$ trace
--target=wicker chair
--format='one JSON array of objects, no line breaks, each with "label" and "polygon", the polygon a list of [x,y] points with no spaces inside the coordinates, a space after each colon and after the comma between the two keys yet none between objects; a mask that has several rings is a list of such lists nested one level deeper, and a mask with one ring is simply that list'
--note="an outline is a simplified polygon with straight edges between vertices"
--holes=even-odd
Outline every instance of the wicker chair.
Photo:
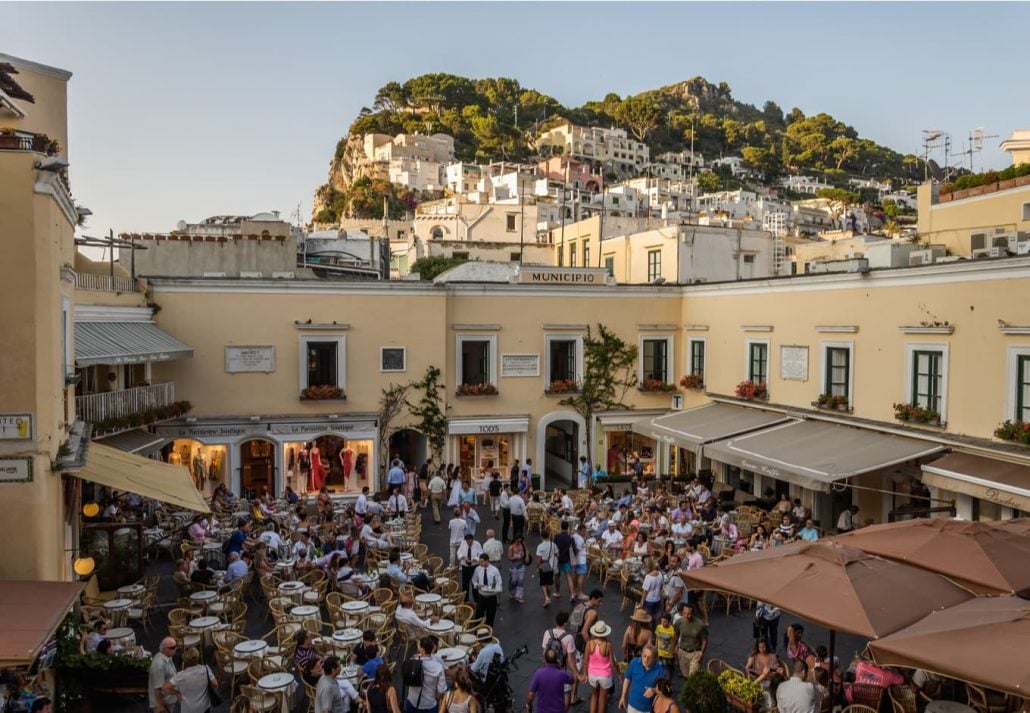
[{"label": "wicker chair", "polygon": [[967,704],[979,713],[1004,713],[1009,710],[1009,701],[1004,695],[967,682],[966,684]]},{"label": "wicker chair", "polygon": [[873,684],[853,683],[850,686],[851,694],[850,699],[856,704],[866,706],[878,712],[883,699],[885,689],[879,686]]}]

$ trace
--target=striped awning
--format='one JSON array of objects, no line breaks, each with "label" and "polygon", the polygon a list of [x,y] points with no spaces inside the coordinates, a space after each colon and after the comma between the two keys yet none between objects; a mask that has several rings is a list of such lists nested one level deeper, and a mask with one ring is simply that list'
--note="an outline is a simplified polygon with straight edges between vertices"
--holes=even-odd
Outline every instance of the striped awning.
[{"label": "striped awning", "polygon": [[134,429],[100,439],[96,442],[130,453],[148,456],[168,442],[168,438],[151,433],[142,429]]},{"label": "striped awning", "polygon": [[150,322],[144,321],[106,322],[75,322],[75,360],[77,367],[99,364],[131,364],[172,360],[192,357],[193,349],[160,329]]}]

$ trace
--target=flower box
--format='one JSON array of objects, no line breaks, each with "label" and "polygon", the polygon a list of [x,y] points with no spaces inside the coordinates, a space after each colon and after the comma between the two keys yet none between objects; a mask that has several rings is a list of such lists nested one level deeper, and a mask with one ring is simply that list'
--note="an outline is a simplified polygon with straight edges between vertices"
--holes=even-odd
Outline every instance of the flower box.
[{"label": "flower box", "polygon": [[488,383],[483,383],[479,384],[460,384],[455,395],[459,396],[492,396],[498,394],[498,390],[495,385]]},{"label": "flower box", "polygon": [[1030,422],[1005,420],[994,432],[995,437],[1004,440],[1011,441],[1025,445],[1030,445]]},{"label": "flower box", "polygon": [[645,379],[639,383],[639,391],[647,393],[669,393],[677,390],[677,386],[657,379]]},{"label": "flower box", "polygon": [[943,426],[939,413],[931,409],[919,406],[918,404],[896,403],[893,406],[895,414],[895,419],[907,423],[920,424],[938,427]]},{"label": "flower box", "polygon": [[751,380],[746,380],[738,384],[735,388],[735,395],[739,398],[747,400],[768,400],[769,396],[766,383],[764,382],[755,382]]},{"label": "flower box", "polygon": [[679,381],[679,386],[686,389],[703,390],[704,386],[704,379],[702,374],[687,374]]},{"label": "flower box", "polygon": [[732,709],[746,713],[759,713],[764,699],[764,689],[757,683],[735,670],[727,670],[719,674],[718,682],[723,691],[727,702]]},{"label": "flower box", "polygon": [[581,389],[579,382],[569,379],[560,379],[551,382],[545,390],[545,394],[556,395],[560,395],[572,393],[579,393]]},{"label": "flower box", "polygon": [[833,410],[845,412],[852,411],[847,397],[843,396],[827,394],[821,394],[816,402],[812,402],[812,405],[819,409],[828,410]]},{"label": "flower box", "polygon": [[310,386],[302,390],[301,395],[301,400],[316,400],[320,401],[345,400],[346,396],[342,388],[334,385],[317,385]]},{"label": "flower box", "polygon": [[745,713],[759,713],[762,706],[761,702],[748,703],[734,694],[728,692],[724,692],[728,704],[731,709]]}]

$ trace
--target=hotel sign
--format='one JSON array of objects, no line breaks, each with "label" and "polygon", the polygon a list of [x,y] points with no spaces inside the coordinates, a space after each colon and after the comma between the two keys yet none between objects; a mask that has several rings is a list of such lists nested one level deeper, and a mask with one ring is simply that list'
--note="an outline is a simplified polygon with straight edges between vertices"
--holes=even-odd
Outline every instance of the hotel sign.
[{"label": "hotel sign", "polygon": [[32,425],[32,418],[31,414],[26,413],[22,414],[0,414],[0,440],[23,440],[33,438]]},{"label": "hotel sign", "polygon": [[276,372],[276,359],[275,346],[244,346],[225,346],[225,372],[230,373],[245,373],[249,372],[266,373]]},{"label": "hotel sign", "polygon": [[518,282],[524,284],[547,284],[603,286],[607,284],[608,274],[604,268],[552,268],[548,267],[534,268],[523,267],[519,273]]},{"label": "hotel sign", "polygon": [[33,462],[31,457],[15,457],[11,458],[0,458],[0,482],[30,482],[32,479],[32,468]]}]

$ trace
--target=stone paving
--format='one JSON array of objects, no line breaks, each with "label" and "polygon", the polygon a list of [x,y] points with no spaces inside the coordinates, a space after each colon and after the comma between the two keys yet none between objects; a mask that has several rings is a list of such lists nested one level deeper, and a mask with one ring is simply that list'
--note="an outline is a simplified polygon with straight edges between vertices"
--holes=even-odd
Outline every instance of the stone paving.
[{"label": "stone paving", "polygon": [[[506,595],[502,595],[493,629],[507,653],[525,644],[530,652],[518,661],[518,670],[512,672],[510,682],[521,710],[532,674],[542,663],[542,633],[553,624],[557,612],[571,610],[566,589],[563,585],[564,599],[554,601],[545,609],[534,566],[527,571],[524,604],[510,603]],[[739,668],[743,666],[751,646],[753,610],[733,611],[728,615],[723,610],[711,612],[709,648],[705,659],[720,658]],[[150,632],[141,634],[140,641],[149,651],[155,651],[159,640],[167,630],[167,603],[174,602],[175,592],[170,580],[171,564],[163,559],[148,568],[148,574],[159,573],[163,576],[158,600],[166,606],[154,616]],[[629,605],[620,613],[621,593],[613,580],[606,590],[599,617],[613,628],[612,637],[617,652],[621,652],[621,639],[632,612]],[[438,526],[433,523],[431,511],[423,512],[424,522],[422,539],[433,553],[447,558],[448,536],[445,522]],[[830,643],[827,630],[784,612],[780,626],[781,639],[788,624],[797,621],[805,624],[805,639],[813,646]],[[95,701],[94,710],[116,713],[148,710],[144,701],[121,698]],[[248,599],[247,634],[256,638],[266,634],[272,625],[265,619],[263,606],[258,608]],[[865,641],[855,636],[837,634],[837,656],[845,666],[853,654],[864,646]],[[479,541],[485,540],[485,531],[493,526],[500,533],[500,521],[494,521],[487,510],[480,508],[483,521],[477,532]],[[600,584],[592,574],[583,588],[588,592]],[[526,538],[532,552],[541,539],[535,533]],[[307,702],[300,696],[295,711],[307,711]],[[588,701],[590,692],[584,684],[580,694]],[[617,697],[609,702],[609,710],[617,710]],[[213,710],[220,713],[229,709],[228,702]],[[506,562],[499,567],[507,580]],[[674,685],[678,688],[681,679],[676,673]],[[586,710],[585,703],[572,710]],[[400,688],[399,666],[397,666],[397,683]]]}]

